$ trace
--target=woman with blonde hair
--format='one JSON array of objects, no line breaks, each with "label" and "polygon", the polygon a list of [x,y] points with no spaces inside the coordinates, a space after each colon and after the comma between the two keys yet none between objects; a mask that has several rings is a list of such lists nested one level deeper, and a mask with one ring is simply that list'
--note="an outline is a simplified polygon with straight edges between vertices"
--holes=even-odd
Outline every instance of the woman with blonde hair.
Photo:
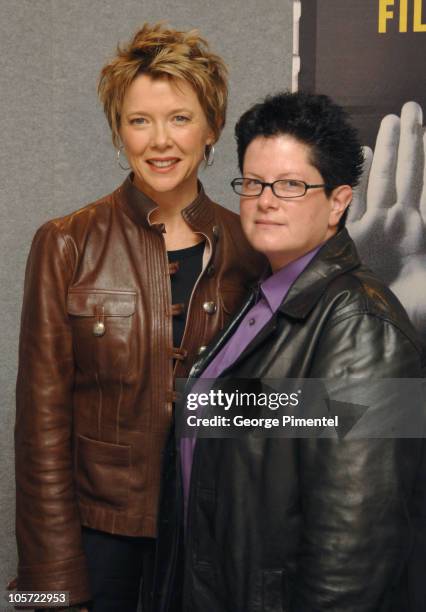
[{"label": "woman with blonde hair", "polygon": [[244,298],[247,284],[257,277],[264,262],[250,249],[241,231],[238,216],[209,200],[197,178],[200,164],[212,165],[215,145],[225,122],[227,94],[226,67],[196,31],[181,32],[160,24],[145,24],[102,70],[98,90],[111,129],[119,166],[131,171],[123,184],[110,194],[70,215],[47,222],[36,232],[27,266],[21,328],[16,423],[17,535],[19,555],[18,590],[69,591],[69,605],[88,606],[95,612],[134,612],[137,607],[140,588],[144,611],[149,610],[162,453],[173,416],[174,376],[185,377],[196,357],[228,320]]}]

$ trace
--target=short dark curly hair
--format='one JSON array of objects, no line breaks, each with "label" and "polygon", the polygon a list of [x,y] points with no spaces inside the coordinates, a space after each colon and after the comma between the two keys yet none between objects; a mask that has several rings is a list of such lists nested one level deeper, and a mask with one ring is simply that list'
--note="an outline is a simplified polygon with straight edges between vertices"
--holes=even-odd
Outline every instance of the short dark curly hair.
[{"label": "short dark curly hair", "polygon": [[[334,188],[340,185],[356,186],[362,173],[363,163],[363,152],[356,129],[350,124],[348,116],[342,107],[333,102],[328,96],[301,92],[292,93],[284,92],[264,98],[263,102],[256,104],[243,114],[236,124],[235,135],[237,143],[239,168],[242,173],[245,153],[248,146],[257,137],[269,137],[286,134],[309,146],[311,162],[321,175],[326,185],[325,192],[328,198]],[[344,226],[347,216],[348,208],[340,220],[339,228]]]}]

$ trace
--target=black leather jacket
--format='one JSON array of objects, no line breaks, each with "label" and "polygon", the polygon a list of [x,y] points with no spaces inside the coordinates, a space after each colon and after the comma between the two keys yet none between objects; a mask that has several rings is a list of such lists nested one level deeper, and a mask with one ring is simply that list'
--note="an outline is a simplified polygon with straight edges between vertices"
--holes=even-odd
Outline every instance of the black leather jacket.
[{"label": "black leather jacket", "polygon": [[[426,610],[425,478],[426,450],[422,439],[267,439],[249,435],[241,439],[198,439],[195,449],[186,534],[183,612],[421,612]],[[422,354],[414,331],[398,299],[368,270],[362,266],[346,229],[329,240],[293,285],[276,314],[221,378],[314,378],[347,380],[348,376],[362,378],[417,378],[422,376]],[[181,501],[171,493],[176,482],[171,462],[165,473],[161,517],[155,611],[176,610],[176,573]],[[252,298],[194,366],[192,376],[198,376],[236,329],[242,317],[253,302]]]}]

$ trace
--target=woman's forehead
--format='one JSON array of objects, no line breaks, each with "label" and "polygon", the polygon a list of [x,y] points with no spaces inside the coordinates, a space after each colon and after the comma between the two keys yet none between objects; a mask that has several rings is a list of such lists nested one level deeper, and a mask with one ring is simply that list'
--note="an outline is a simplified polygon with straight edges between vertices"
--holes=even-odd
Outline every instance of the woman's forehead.
[{"label": "woman's forehead", "polygon": [[289,134],[281,134],[269,136],[258,136],[251,141],[246,150],[244,158],[244,169],[255,171],[256,168],[263,169],[279,170],[284,174],[300,171],[303,169],[315,168],[311,162],[311,147],[295,138]]}]

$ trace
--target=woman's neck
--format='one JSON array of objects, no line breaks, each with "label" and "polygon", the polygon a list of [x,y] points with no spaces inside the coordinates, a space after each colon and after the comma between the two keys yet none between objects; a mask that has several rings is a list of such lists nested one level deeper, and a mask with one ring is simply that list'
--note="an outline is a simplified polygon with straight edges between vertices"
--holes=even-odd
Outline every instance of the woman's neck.
[{"label": "woman's neck", "polygon": [[177,189],[167,192],[159,192],[151,190],[146,184],[141,184],[136,176],[133,181],[135,186],[159,206],[151,212],[149,219],[151,224],[164,224],[165,228],[164,238],[167,250],[177,250],[193,246],[202,240],[201,235],[194,232],[191,228],[185,221],[182,215],[182,211],[197,198],[197,189],[198,185],[196,181],[190,185],[182,185],[181,189]]},{"label": "woman's neck", "polygon": [[166,232],[163,235],[167,250],[177,250],[189,247],[199,243],[202,239],[201,235],[193,231],[183,218],[180,210],[175,209],[171,210],[158,207],[151,215],[150,218],[151,223],[164,223]]}]

